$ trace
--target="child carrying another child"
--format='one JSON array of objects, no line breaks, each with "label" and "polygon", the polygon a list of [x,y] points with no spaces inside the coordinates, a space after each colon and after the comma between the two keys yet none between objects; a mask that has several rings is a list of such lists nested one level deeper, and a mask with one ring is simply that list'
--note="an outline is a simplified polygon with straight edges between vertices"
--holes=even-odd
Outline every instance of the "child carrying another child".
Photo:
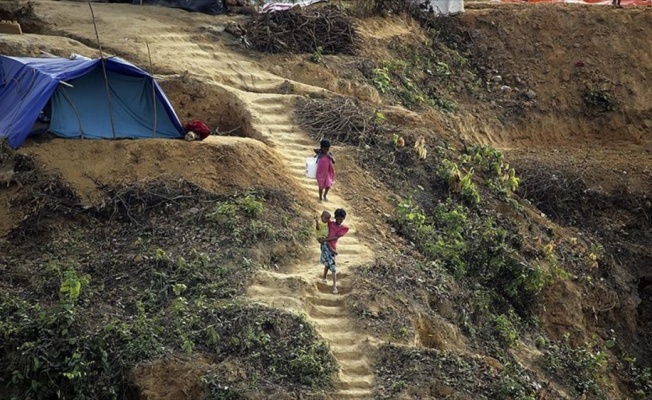
[{"label": "child carrying another child", "polygon": [[[322,282],[327,283],[326,279],[329,269],[332,273],[333,279],[333,293],[338,294],[336,283],[337,283],[336,262],[335,258],[337,254],[336,248],[338,239],[345,235],[348,232],[349,228],[342,224],[347,215],[345,209],[337,209],[335,212],[335,221],[331,221],[330,213],[324,211],[320,218],[323,224],[320,224],[319,219],[315,218],[317,235],[317,239],[321,246],[321,255],[320,260],[324,267]],[[326,237],[323,233],[327,233]]]}]

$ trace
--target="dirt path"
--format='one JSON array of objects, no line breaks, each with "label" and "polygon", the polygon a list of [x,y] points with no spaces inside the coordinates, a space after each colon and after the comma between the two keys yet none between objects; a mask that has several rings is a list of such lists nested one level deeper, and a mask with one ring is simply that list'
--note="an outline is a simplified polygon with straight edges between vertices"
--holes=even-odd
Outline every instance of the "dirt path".
[{"label": "dirt path", "polygon": [[334,189],[327,203],[318,203],[315,181],[304,177],[305,157],[311,155],[314,144],[294,123],[291,112],[293,96],[253,94],[246,94],[245,98],[250,105],[250,110],[255,117],[254,125],[272,144],[285,161],[288,174],[300,181],[301,185],[315,197],[314,214],[323,209],[333,210],[340,207],[348,209],[349,214],[346,223],[351,229],[348,235],[341,239],[338,245],[338,286],[339,294],[333,294],[329,275],[329,284],[322,284],[320,280],[323,269],[319,263],[318,243],[311,247],[309,253],[311,262],[294,266],[289,274],[261,273],[247,292],[252,299],[270,306],[305,313],[308,319],[316,325],[319,332],[330,345],[341,369],[337,379],[338,398],[371,398],[374,379],[371,364],[368,358],[370,339],[356,331],[353,327],[345,302],[345,297],[352,291],[350,267],[372,261],[372,252],[359,239],[355,229],[361,223],[355,217],[355,213],[337,193],[341,188]]}]

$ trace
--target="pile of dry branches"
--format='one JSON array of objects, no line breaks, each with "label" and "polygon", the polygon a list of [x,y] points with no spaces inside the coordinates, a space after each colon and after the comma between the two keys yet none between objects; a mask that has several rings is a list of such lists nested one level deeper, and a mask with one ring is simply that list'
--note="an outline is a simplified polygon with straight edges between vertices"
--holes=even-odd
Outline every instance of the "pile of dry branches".
[{"label": "pile of dry branches", "polygon": [[312,99],[306,98],[299,100],[296,112],[300,125],[310,133],[313,138],[319,141],[325,137],[332,141],[357,145],[363,143],[376,143],[380,128],[375,121],[375,111],[362,105],[354,99],[342,97],[332,97],[323,99]]},{"label": "pile of dry branches", "polygon": [[598,188],[590,187],[584,178],[581,170],[572,170],[568,167],[558,166],[554,168],[550,168],[537,162],[520,161],[511,163],[516,165],[516,169],[522,177],[519,193],[522,197],[526,198],[546,214],[557,220],[561,220],[571,224],[584,223],[590,220],[598,220],[603,214],[619,210],[626,210],[637,216],[637,223],[645,225],[652,223],[652,215],[647,211],[646,202],[648,201],[645,195],[628,194],[625,190],[614,190],[607,192]]},{"label": "pile of dry branches", "polygon": [[58,176],[52,176],[36,175],[37,182],[26,191],[11,201],[11,206],[25,211],[26,217],[14,228],[9,236],[19,241],[30,240],[37,242],[45,236],[48,231],[49,221],[59,216],[69,218],[74,216],[82,211],[82,207],[77,196],[71,187]]},{"label": "pile of dry branches", "polygon": [[288,11],[259,14],[253,19],[247,28],[247,39],[256,50],[269,53],[313,53],[317,52],[321,54],[355,54],[359,43],[358,35],[355,29],[353,19],[343,11],[332,7],[308,10],[294,9]]},{"label": "pile of dry branches", "polygon": [[185,204],[198,205],[203,202],[210,201],[211,195],[196,185],[184,179],[161,178],[147,179],[128,184],[112,185],[103,184],[96,182],[107,195],[102,205],[96,210],[99,214],[110,219],[118,218],[128,222],[140,223],[148,212],[156,210],[169,211],[169,209],[177,210],[182,209]]}]

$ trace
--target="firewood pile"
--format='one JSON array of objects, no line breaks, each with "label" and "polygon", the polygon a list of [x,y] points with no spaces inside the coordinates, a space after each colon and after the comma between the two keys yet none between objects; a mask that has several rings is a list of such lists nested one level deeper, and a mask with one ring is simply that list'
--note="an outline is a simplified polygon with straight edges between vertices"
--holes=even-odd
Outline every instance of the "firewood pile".
[{"label": "firewood pile", "polygon": [[260,14],[255,17],[246,29],[248,41],[254,49],[267,53],[295,53],[344,54],[355,54],[359,44],[359,37],[352,18],[344,12],[334,7],[303,10],[296,8],[286,11]]}]

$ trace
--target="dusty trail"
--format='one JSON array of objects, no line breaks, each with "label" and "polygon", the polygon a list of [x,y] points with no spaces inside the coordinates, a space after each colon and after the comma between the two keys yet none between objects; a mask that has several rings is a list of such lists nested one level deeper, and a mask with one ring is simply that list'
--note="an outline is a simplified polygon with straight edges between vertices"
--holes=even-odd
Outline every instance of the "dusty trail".
[{"label": "dusty trail", "polygon": [[[319,282],[323,269],[318,263],[319,255],[317,242],[310,250],[310,262],[294,265],[291,274],[261,273],[247,292],[252,299],[270,306],[293,311],[305,312],[308,319],[315,324],[322,337],[329,343],[341,369],[337,379],[338,398],[371,398],[374,378],[370,361],[367,357],[371,340],[356,331],[353,327],[345,302],[346,295],[352,291],[350,266],[362,264],[372,260],[372,252],[359,239],[356,230],[360,223],[355,217],[355,213],[337,193],[335,188],[327,203],[320,204],[315,200],[313,211],[343,207],[349,211],[346,223],[352,230],[338,243],[338,285],[339,295],[332,294],[331,282],[324,284]],[[284,160],[289,174],[299,180],[302,186],[316,198],[316,186],[314,180],[304,177],[304,163],[306,156],[310,156],[314,145],[305,133],[296,126],[291,115],[293,96],[266,94],[245,94],[244,98],[250,105],[250,110],[254,116],[254,125],[275,147]]]}]

